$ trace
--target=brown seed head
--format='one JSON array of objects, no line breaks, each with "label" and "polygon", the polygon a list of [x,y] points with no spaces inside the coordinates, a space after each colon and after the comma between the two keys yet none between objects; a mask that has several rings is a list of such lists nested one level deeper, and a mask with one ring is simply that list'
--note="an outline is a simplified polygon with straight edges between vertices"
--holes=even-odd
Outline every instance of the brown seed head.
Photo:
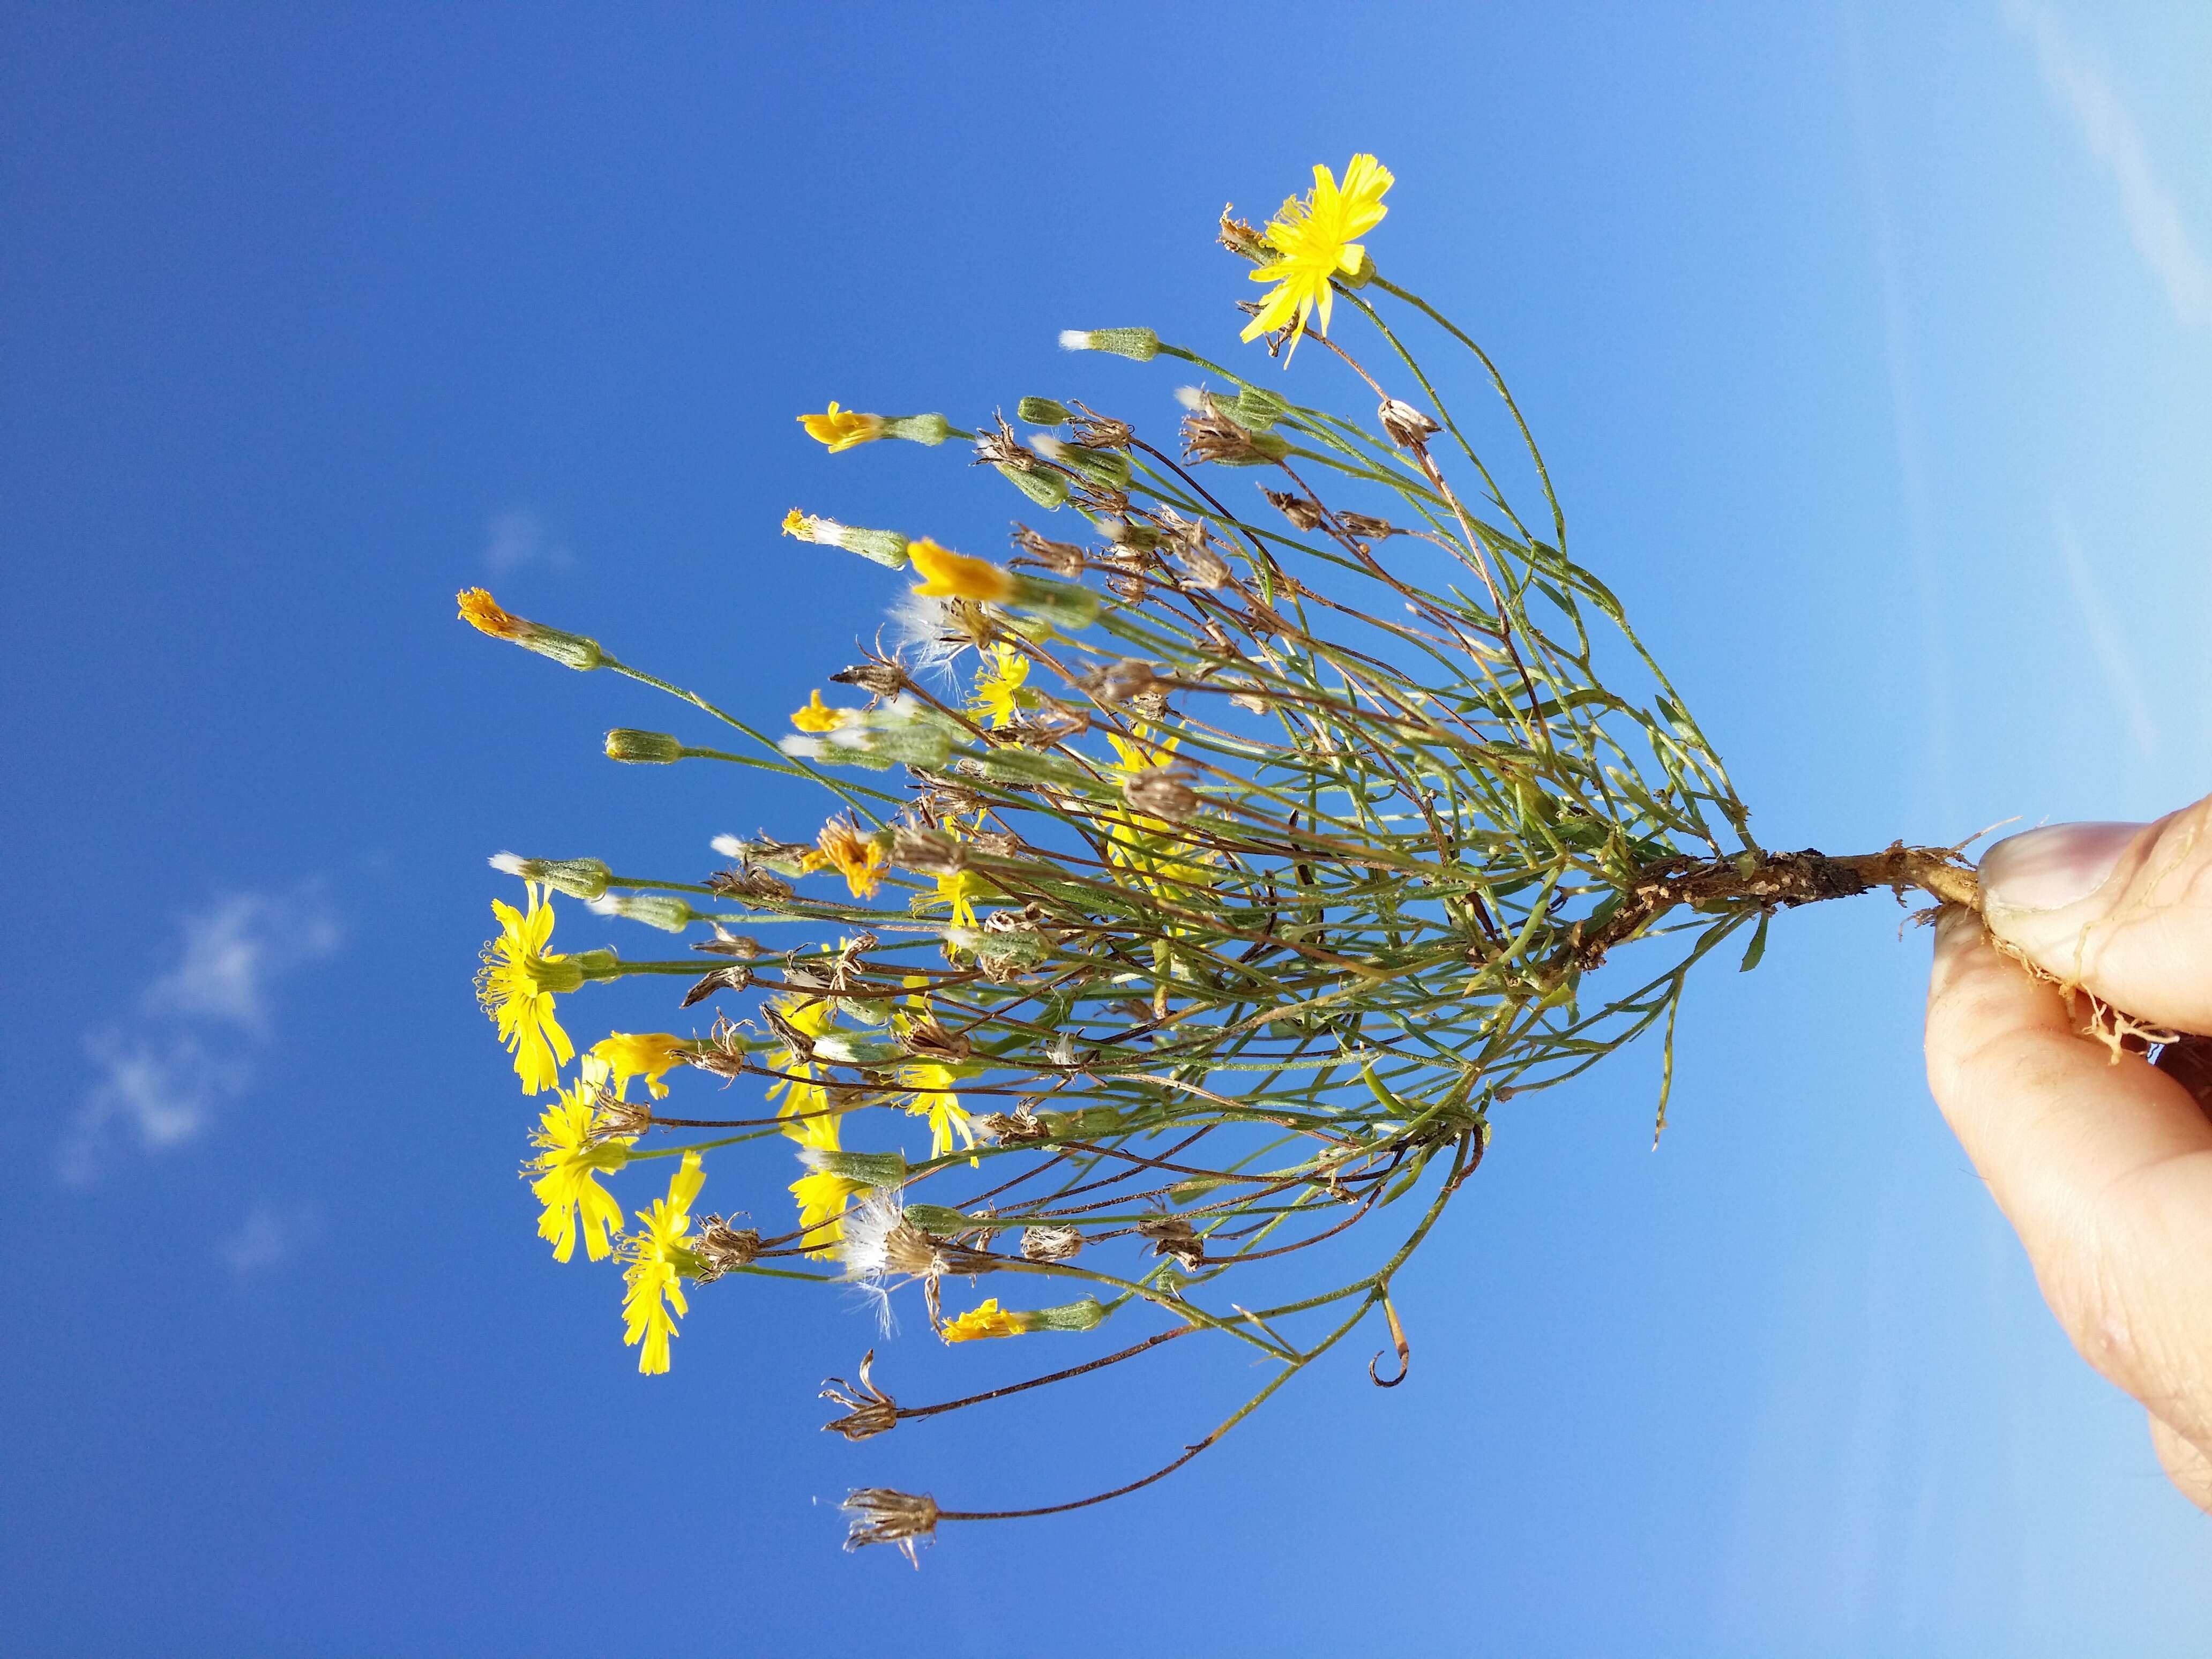
[{"label": "brown seed head", "polygon": [[986,431],[978,437],[975,445],[976,464],[1007,466],[1021,471],[1043,471],[1046,464],[1035,452],[1021,444],[1002,414],[994,416],[995,430]]},{"label": "brown seed head", "polygon": [[914,683],[897,662],[878,659],[855,665],[830,677],[832,683],[856,686],[878,697],[891,697],[911,687]]},{"label": "brown seed head", "polygon": [[653,1119],[648,1104],[623,1099],[603,1086],[595,1103],[594,1114],[588,1130],[588,1139],[597,1141],[617,1136],[635,1136],[644,1133],[651,1126]]},{"label": "brown seed head", "polygon": [[899,1046],[918,1060],[954,1065],[969,1058],[972,1047],[967,1036],[951,1031],[934,1018],[925,1018],[912,1024],[898,1035]]},{"label": "brown seed head", "polygon": [[1441,430],[1440,425],[1417,408],[1395,398],[1385,398],[1378,408],[1378,418],[1384,430],[1395,443],[1410,451],[1425,450],[1428,437]]},{"label": "brown seed head", "polygon": [[1073,422],[1073,434],[1076,443],[1088,448],[1124,450],[1130,447],[1134,438],[1133,429],[1128,423],[1115,418],[1100,416],[1081,403],[1073,405],[1080,413]]},{"label": "brown seed head", "polygon": [[692,1249],[704,1261],[710,1272],[699,1275],[700,1283],[708,1283],[726,1273],[750,1266],[760,1252],[762,1239],[757,1229],[733,1227],[720,1214],[705,1217],[700,1233],[692,1242]]},{"label": "brown seed head", "polygon": [[1157,768],[1128,775],[1123,783],[1123,794],[1133,809],[1152,817],[1176,822],[1187,820],[1197,812],[1201,799],[1185,780],[1185,775],[1172,769]]},{"label": "brown seed head", "polygon": [[820,1396],[847,1408],[848,1414],[823,1425],[826,1431],[836,1431],[850,1441],[859,1441],[892,1429],[899,1419],[899,1411],[894,1398],[873,1385],[872,1376],[873,1352],[870,1349],[859,1367],[857,1385],[838,1377],[826,1380]]},{"label": "brown seed head", "polygon": [[1258,260],[1266,257],[1267,250],[1264,237],[1255,227],[1232,216],[1233,204],[1225,205],[1220,216],[1218,239],[1221,245],[1232,252],[1249,259]]},{"label": "brown seed head", "polygon": [[1294,526],[1302,531],[1310,531],[1318,527],[1323,520],[1324,510],[1317,501],[1295,493],[1263,489],[1262,494]]},{"label": "brown seed head", "polygon": [[690,1007],[721,991],[743,991],[750,985],[753,970],[743,963],[733,963],[709,971],[693,984],[687,991],[679,1006]]},{"label": "brown seed head", "polygon": [[1138,1224],[1139,1235],[1152,1242],[1154,1255],[1172,1258],[1187,1272],[1194,1272],[1205,1265],[1204,1246],[1188,1221],[1180,1217],[1162,1215]]},{"label": "brown seed head", "polygon": [[1072,578],[1080,574],[1085,562],[1083,550],[1075,544],[1052,540],[1025,526],[1016,523],[1012,538],[1013,544],[1022,553],[1061,577]]},{"label": "brown seed head", "polygon": [[1068,1260],[1077,1255],[1082,1247],[1082,1236],[1079,1230],[1068,1227],[1030,1227],[1024,1230],[1019,1252],[1024,1259],[1035,1262],[1054,1262]]},{"label": "brown seed head", "polygon": [[955,873],[966,866],[967,858],[961,844],[937,830],[902,824],[894,830],[890,855],[891,862],[909,872],[934,875]]},{"label": "brown seed head", "polygon": [[844,1547],[850,1552],[871,1544],[889,1543],[896,1545],[917,1568],[915,1541],[917,1538],[932,1539],[941,1511],[927,1494],[909,1494],[886,1488],[869,1488],[853,1491],[841,1507],[851,1518]]},{"label": "brown seed head", "polygon": [[1348,534],[1364,541],[1375,541],[1406,533],[1387,520],[1358,513],[1344,512],[1338,514],[1338,521]]}]

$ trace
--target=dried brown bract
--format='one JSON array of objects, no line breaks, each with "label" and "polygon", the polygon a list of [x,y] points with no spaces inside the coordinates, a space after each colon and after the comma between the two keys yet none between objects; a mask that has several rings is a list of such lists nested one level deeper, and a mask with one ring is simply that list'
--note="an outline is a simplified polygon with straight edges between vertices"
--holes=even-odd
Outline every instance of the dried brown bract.
[{"label": "dried brown bract", "polygon": [[911,1024],[897,1036],[900,1047],[918,1060],[955,1065],[968,1059],[973,1048],[968,1037],[951,1030],[933,1018],[924,1018]]},{"label": "dried brown bract", "polygon": [[954,873],[966,866],[967,854],[962,844],[939,830],[902,824],[894,830],[890,858],[894,864],[910,872],[933,875]]},{"label": "dried brown bract", "polygon": [[705,1263],[707,1270],[697,1275],[698,1283],[710,1283],[726,1273],[749,1267],[762,1251],[762,1237],[757,1229],[732,1227],[723,1216],[718,1214],[707,1216],[691,1247]]},{"label": "dried brown bract", "polygon": [[1079,1229],[1068,1227],[1032,1226],[1024,1230],[1019,1252],[1024,1259],[1034,1262],[1058,1262],[1071,1259],[1079,1253],[1084,1240]]},{"label": "dried brown bract", "polygon": [[821,1397],[846,1408],[848,1413],[823,1425],[824,1431],[838,1432],[849,1441],[861,1441],[894,1428],[899,1419],[899,1409],[895,1400],[872,1382],[873,1350],[870,1349],[859,1366],[857,1385],[842,1378],[828,1378],[821,1391]]},{"label": "dried brown bract", "polygon": [[1265,465],[1282,459],[1288,452],[1287,441],[1271,433],[1254,433],[1220,410],[1209,395],[1202,399],[1199,407],[1186,416],[1181,426],[1184,456],[1188,460],[1231,465]]},{"label": "dried brown bract", "polygon": [[1325,510],[1318,501],[1292,492],[1279,491],[1262,488],[1262,494],[1297,529],[1310,532],[1320,526],[1323,520]]},{"label": "dried brown bract", "polygon": [[740,992],[745,989],[752,983],[753,969],[743,963],[734,963],[709,971],[690,987],[680,1002],[680,1006],[690,1007],[721,991]]},{"label": "dried brown bract", "polygon": [[913,687],[914,682],[899,663],[885,659],[878,659],[851,666],[830,677],[831,683],[854,686],[866,690],[878,698],[889,698]]},{"label": "dried brown bract", "polygon": [[1104,450],[1127,450],[1134,441],[1133,428],[1127,423],[1116,418],[1100,416],[1079,402],[1073,406],[1080,412],[1073,422],[1072,429],[1076,443],[1088,448]]},{"label": "dried brown bract", "polygon": [[1203,1243],[1188,1221],[1178,1216],[1159,1216],[1138,1224],[1138,1235],[1152,1242],[1154,1255],[1173,1259],[1187,1272],[1196,1272],[1206,1263]]},{"label": "dried brown bract", "polygon": [[933,1540],[940,1510],[927,1494],[908,1494],[887,1488],[864,1488],[852,1492],[841,1507],[851,1518],[844,1547],[850,1552],[872,1544],[893,1543],[918,1567],[915,1539]]},{"label": "dried brown bract", "polygon": [[1185,821],[1197,813],[1202,799],[1186,780],[1188,775],[1173,769],[1156,768],[1127,775],[1123,784],[1123,795],[1133,810],[1150,817],[1173,822]]},{"label": "dried brown bract", "polygon": [[1053,540],[1019,523],[1015,524],[1012,542],[1022,553],[1061,578],[1073,578],[1081,574],[1085,561],[1083,549],[1073,544]]},{"label": "dried brown bract", "polygon": [[975,464],[1004,466],[1024,471],[1044,471],[1047,464],[1036,453],[1019,443],[1010,423],[1000,415],[994,416],[995,428],[981,434],[975,442]]},{"label": "dried brown bract", "polygon": [[1377,409],[1378,418],[1385,432],[1394,442],[1410,451],[1425,450],[1429,437],[1443,429],[1438,423],[1416,407],[1395,398],[1385,398]]}]

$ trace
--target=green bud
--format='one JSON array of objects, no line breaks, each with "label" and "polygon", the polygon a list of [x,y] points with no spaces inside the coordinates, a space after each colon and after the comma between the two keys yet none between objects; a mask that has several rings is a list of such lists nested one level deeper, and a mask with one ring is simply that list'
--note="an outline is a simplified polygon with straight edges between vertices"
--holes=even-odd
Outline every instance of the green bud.
[{"label": "green bud", "polygon": [[815,1040],[813,1052],[816,1058],[828,1063],[875,1069],[902,1064],[907,1056],[896,1043],[857,1034],[830,1033]]},{"label": "green bud", "polygon": [[908,1177],[908,1165],[902,1152],[865,1153],[810,1147],[801,1149],[798,1156],[811,1170],[835,1175],[880,1189],[903,1186]]},{"label": "green bud", "polygon": [[1069,486],[1064,474],[1047,469],[1036,470],[999,465],[995,469],[1036,504],[1048,509],[1054,509],[1066,503],[1069,492]]},{"label": "green bud", "polygon": [[1009,604],[1039,616],[1061,628],[1078,629],[1089,626],[1097,617],[1101,605],[1096,592],[1081,586],[1018,574]]},{"label": "green bud", "polygon": [[1058,426],[1071,420],[1071,411],[1058,401],[1041,397],[1024,397],[1019,400],[1017,409],[1018,418],[1028,424],[1042,427]]},{"label": "green bud", "polygon": [[1059,342],[1064,350],[1102,350],[1144,362],[1157,356],[1160,346],[1157,333],[1147,328],[1113,328],[1092,331],[1068,330],[1061,332]]},{"label": "green bud", "polygon": [[622,917],[672,933],[681,932],[696,919],[696,914],[686,901],[673,895],[653,893],[609,893],[590,902],[589,907],[595,914]]},{"label": "green bud", "polygon": [[568,896],[589,902],[604,895],[611,872],[608,866],[595,859],[562,860],[529,859],[503,852],[489,860],[493,867],[529,881],[540,882]]},{"label": "green bud", "polygon": [[970,1218],[957,1209],[939,1205],[910,1203],[904,1206],[902,1212],[906,1220],[934,1235],[946,1237],[981,1228],[995,1228],[1005,1224]]},{"label": "green bud", "polygon": [[1086,1297],[1071,1304],[1023,1312],[1018,1316],[1026,1331],[1085,1332],[1096,1328],[1107,1317],[1104,1307],[1095,1298]]},{"label": "green bud", "polygon": [[535,624],[529,632],[514,636],[518,644],[577,671],[591,671],[601,666],[605,657],[596,640]]},{"label": "green bud", "polygon": [[839,526],[835,540],[836,545],[893,569],[902,569],[908,562],[907,550],[910,538],[900,532],[886,530]]},{"label": "green bud", "polygon": [[883,436],[903,439],[933,447],[943,442],[953,429],[941,412],[886,419],[883,429]]},{"label": "green bud", "polygon": [[684,746],[673,735],[618,727],[605,733],[605,751],[608,758],[623,763],[663,764],[672,763],[683,757]]},{"label": "green bud", "polygon": [[1263,432],[1269,430],[1276,422],[1291,412],[1291,405],[1279,395],[1259,387],[1247,386],[1240,390],[1236,398],[1225,405],[1218,405],[1233,419],[1250,431]]}]

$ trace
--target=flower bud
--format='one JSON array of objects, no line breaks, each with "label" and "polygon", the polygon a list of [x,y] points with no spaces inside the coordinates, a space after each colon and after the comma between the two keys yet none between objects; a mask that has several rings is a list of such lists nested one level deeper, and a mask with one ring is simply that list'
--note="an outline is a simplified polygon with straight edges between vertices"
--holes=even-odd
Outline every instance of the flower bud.
[{"label": "flower bud", "polygon": [[940,1237],[948,1237],[991,1224],[971,1218],[961,1211],[948,1206],[922,1203],[908,1203],[903,1206],[903,1216],[908,1222]]},{"label": "flower bud", "polygon": [[836,546],[896,570],[906,567],[908,538],[896,531],[854,527],[827,518],[809,514],[794,507],[781,521],[781,533],[809,543]]},{"label": "flower bud", "polygon": [[902,1064],[908,1056],[894,1042],[857,1034],[830,1032],[814,1039],[814,1058],[821,1062],[878,1070]]},{"label": "flower bud", "polygon": [[995,469],[1034,502],[1048,510],[1055,509],[1066,502],[1069,493],[1069,484],[1064,474],[1050,470],[1034,470],[999,464]]},{"label": "flower bud", "polygon": [[486,590],[480,587],[463,591],[457,595],[460,617],[487,635],[509,641],[578,671],[599,669],[605,659],[597,641],[539,624],[506,612]]},{"label": "flower bud", "polygon": [[1149,328],[1111,328],[1094,331],[1068,330],[1061,331],[1059,343],[1063,349],[1105,351],[1141,362],[1151,361],[1161,349],[1157,334]]},{"label": "flower bud", "polygon": [[904,1185],[908,1169],[902,1153],[861,1153],[827,1148],[807,1147],[799,1150],[800,1161],[815,1172],[834,1175],[877,1188],[895,1188]]},{"label": "flower bud", "polygon": [[605,894],[611,871],[605,864],[595,859],[561,860],[530,859],[503,851],[489,859],[492,867],[529,881],[538,881],[570,896],[588,902]]},{"label": "flower bud", "polygon": [[883,436],[902,439],[933,447],[942,443],[954,430],[941,412],[889,418],[884,423]]},{"label": "flower bud", "polygon": [[1048,434],[1039,434],[1034,440],[1037,453],[1083,475],[1090,483],[1113,489],[1126,489],[1133,476],[1129,455],[1119,450],[1096,449],[1062,441]]},{"label": "flower bud", "polygon": [[1106,1310],[1096,1298],[1086,1297],[1072,1304],[1022,1312],[1016,1316],[1025,1331],[1085,1332],[1095,1328],[1106,1318]]},{"label": "flower bud", "polygon": [[1290,414],[1292,407],[1288,401],[1274,392],[1255,386],[1248,386],[1240,389],[1237,398],[1225,406],[1225,412],[1249,430],[1258,432],[1269,430],[1277,421]]},{"label": "flower bud", "polygon": [[1017,417],[1025,423],[1036,426],[1048,427],[1064,424],[1071,419],[1071,412],[1066,406],[1053,399],[1039,397],[1024,397],[1018,402]]},{"label": "flower bud", "polygon": [[681,932],[696,919],[696,913],[685,900],[672,895],[656,893],[607,893],[588,902],[594,915],[623,917],[671,933]]},{"label": "flower bud", "polygon": [[608,758],[623,763],[663,764],[672,763],[683,757],[684,746],[673,735],[617,727],[605,733],[605,751]]}]

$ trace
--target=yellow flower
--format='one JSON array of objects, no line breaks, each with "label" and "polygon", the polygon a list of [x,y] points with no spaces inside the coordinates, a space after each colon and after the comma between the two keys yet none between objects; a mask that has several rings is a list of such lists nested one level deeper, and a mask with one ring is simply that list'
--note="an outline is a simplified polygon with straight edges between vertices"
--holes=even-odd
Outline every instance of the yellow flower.
[{"label": "yellow flower", "polygon": [[705,1179],[697,1152],[685,1152],[665,1198],[655,1200],[650,1211],[636,1212],[644,1230],[624,1236],[626,1346],[643,1345],[638,1368],[642,1374],[662,1374],[669,1369],[669,1340],[676,1333],[676,1317],[689,1311],[680,1283],[688,1247],[689,1211]]},{"label": "yellow flower", "polygon": [[1314,187],[1305,198],[1289,198],[1264,232],[1264,240],[1275,257],[1250,273],[1251,281],[1276,283],[1241,335],[1245,342],[1294,323],[1292,345],[1303,335],[1309,318],[1318,308],[1322,330],[1328,329],[1333,311],[1332,276],[1358,273],[1366,255],[1356,239],[1379,223],[1388,211],[1380,200],[1395,179],[1371,154],[1352,157],[1340,187],[1326,166],[1314,167]]},{"label": "yellow flower", "polygon": [[974,871],[962,869],[933,877],[936,890],[933,902],[949,906],[951,924],[971,928],[978,924],[973,901],[974,895],[982,889],[982,882]]},{"label": "yellow flower", "polygon": [[1002,1310],[995,1298],[988,1299],[979,1306],[946,1322],[940,1333],[945,1343],[951,1343],[983,1339],[1009,1337],[1024,1334],[1027,1328],[1019,1314]]},{"label": "yellow flower", "polygon": [[[790,1120],[784,1131],[802,1144],[835,1149],[838,1145],[836,1117],[824,1115],[829,1103],[826,1091],[815,1079],[820,1074],[817,1066],[790,1047],[784,1047],[769,1054],[766,1068],[780,1077],[766,1091],[766,1098],[772,1102],[783,1096],[779,1115]],[[794,996],[785,998],[775,1005],[775,1012],[804,1038],[822,1036],[835,1023],[837,1005],[827,999],[810,1000]]]},{"label": "yellow flower", "polygon": [[[842,1218],[852,1195],[867,1190],[866,1182],[826,1172],[811,1172],[789,1185],[799,1209],[799,1227],[805,1235],[805,1254],[814,1259],[832,1259],[842,1237]],[[833,1142],[835,1119],[817,1120],[831,1124]]]},{"label": "yellow flower", "polygon": [[810,871],[830,868],[843,875],[852,895],[858,898],[872,898],[879,890],[886,862],[884,850],[872,839],[860,835],[857,823],[847,818],[834,818],[826,823],[817,836],[817,850],[805,855],[802,866]]},{"label": "yellow flower", "polygon": [[582,982],[580,971],[563,956],[544,952],[555,921],[550,902],[541,902],[539,887],[527,883],[529,910],[526,915],[500,900],[491,903],[502,933],[483,946],[476,986],[479,1003],[496,1024],[527,1096],[556,1085],[559,1067],[574,1056],[573,1044],[555,1018],[555,990],[571,991]]},{"label": "yellow flower", "polygon": [[644,1076],[653,1099],[665,1098],[671,1091],[659,1079],[665,1073],[691,1059],[695,1050],[690,1042],[667,1033],[635,1035],[617,1032],[592,1046],[590,1053],[609,1067],[617,1095],[625,1092],[628,1080],[633,1076]]},{"label": "yellow flower", "polygon": [[849,723],[857,711],[828,707],[823,702],[819,689],[811,691],[809,703],[791,715],[793,726],[802,732],[817,733],[833,732]]},{"label": "yellow flower", "polygon": [[814,528],[821,520],[795,507],[790,509],[781,522],[781,527],[782,534],[809,541],[815,540]]},{"label": "yellow flower", "polygon": [[941,1157],[952,1151],[956,1134],[963,1148],[972,1148],[975,1143],[970,1119],[953,1090],[958,1077],[950,1066],[938,1062],[916,1062],[902,1066],[898,1076],[902,1088],[911,1091],[905,1109],[910,1115],[927,1115],[932,1133],[932,1158]]},{"label": "yellow flower", "polygon": [[611,1136],[593,1142],[589,1134],[600,1086],[607,1074],[605,1066],[588,1061],[574,1087],[562,1091],[559,1103],[545,1109],[530,1142],[541,1152],[524,1170],[525,1176],[538,1174],[531,1190],[543,1207],[538,1230],[540,1237],[553,1244],[556,1261],[571,1261],[580,1219],[590,1261],[605,1260],[611,1253],[609,1234],[621,1230],[622,1212],[618,1203],[597,1182],[599,1173],[620,1170],[626,1163],[634,1136]]},{"label": "yellow flower", "polygon": [[908,551],[913,566],[926,580],[913,591],[924,597],[957,597],[978,601],[1004,603],[1014,594],[1017,580],[1011,572],[989,562],[951,551],[925,538],[910,542]]},{"label": "yellow flower", "polygon": [[463,591],[457,595],[459,617],[489,635],[511,640],[519,638],[528,631],[532,624],[505,611],[486,589],[477,587]]},{"label": "yellow flower", "polygon": [[992,729],[1003,729],[1017,719],[1019,694],[1027,678],[1030,665],[1028,656],[1017,647],[1002,640],[984,652],[969,711],[973,715],[989,718]]},{"label": "yellow flower", "polygon": [[886,422],[879,416],[842,410],[833,399],[824,413],[798,416],[809,435],[823,443],[832,453],[882,437]]}]

